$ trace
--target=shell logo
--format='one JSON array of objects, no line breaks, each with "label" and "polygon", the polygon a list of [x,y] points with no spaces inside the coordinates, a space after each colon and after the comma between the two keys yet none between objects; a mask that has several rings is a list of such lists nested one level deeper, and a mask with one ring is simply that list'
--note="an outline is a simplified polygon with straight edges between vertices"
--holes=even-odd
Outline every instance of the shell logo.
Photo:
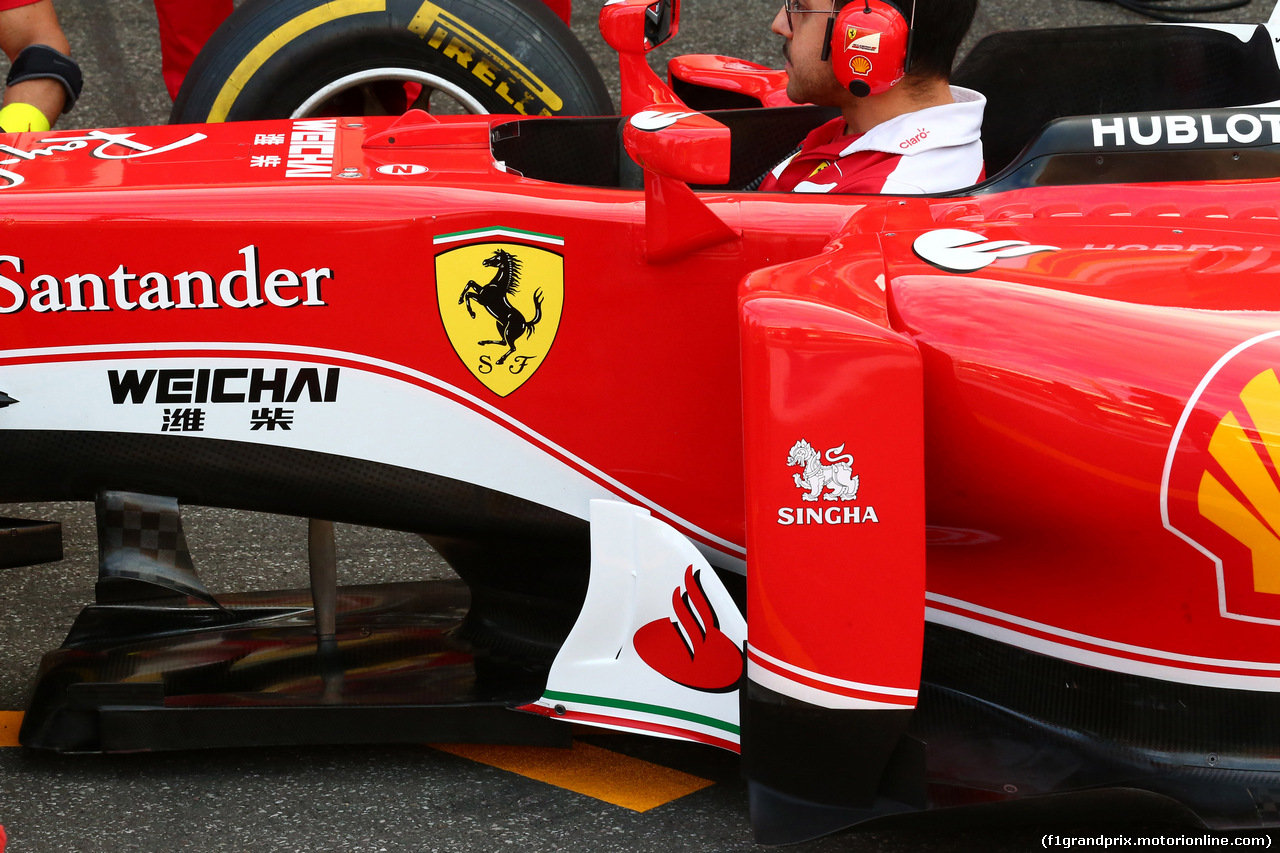
[{"label": "shell logo", "polygon": [[1225,618],[1280,625],[1280,374],[1280,332],[1269,332],[1248,340],[1222,356],[1200,383],[1185,405],[1167,455],[1161,489],[1163,525],[1209,560],[1217,580],[1219,612]]},{"label": "shell logo", "polygon": [[850,64],[850,68],[855,74],[862,75],[866,75],[870,73],[873,67],[871,61],[864,56],[859,55],[852,58]]},{"label": "shell logo", "polygon": [[1213,431],[1208,446],[1210,456],[1218,463],[1216,471],[1204,470],[1198,489],[1197,502],[1200,514],[1248,548],[1252,557],[1253,589],[1259,593],[1280,594],[1280,489],[1276,484],[1275,473],[1280,467],[1280,383],[1274,370],[1268,369],[1252,379],[1238,395],[1253,429],[1247,429],[1234,411],[1228,411]]}]

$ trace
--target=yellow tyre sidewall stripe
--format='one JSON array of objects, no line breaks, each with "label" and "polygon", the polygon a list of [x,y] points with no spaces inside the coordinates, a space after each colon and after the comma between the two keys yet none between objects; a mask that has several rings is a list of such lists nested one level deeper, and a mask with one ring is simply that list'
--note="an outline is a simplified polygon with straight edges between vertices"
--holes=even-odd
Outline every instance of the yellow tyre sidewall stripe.
[{"label": "yellow tyre sidewall stripe", "polygon": [[207,122],[221,122],[225,121],[238,96],[251,78],[272,56],[299,36],[326,23],[345,17],[372,12],[386,12],[386,0],[332,0],[295,17],[266,36],[237,66],[221,89],[207,118]]},{"label": "yellow tyre sidewall stripe", "polygon": [[559,112],[564,106],[563,99],[526,66],[482,32],[429,0],[424,1],[407,28],[421,38],[427,37],[433,23],[438,21],[467,38],[473,46],[503,66],[501,70],[518,80],[546,105],[551,112]]}]

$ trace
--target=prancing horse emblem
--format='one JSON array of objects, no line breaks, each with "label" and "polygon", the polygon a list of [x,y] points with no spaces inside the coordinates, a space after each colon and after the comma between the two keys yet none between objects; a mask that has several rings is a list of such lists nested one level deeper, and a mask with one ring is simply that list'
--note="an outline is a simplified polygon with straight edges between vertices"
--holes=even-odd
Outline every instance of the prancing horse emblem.
[{"label": "prancing horse emblem", "polygon": [[518,292],[522,263],[516,256],[502,249],[496,249],[491,256],[482,262],[484,266],[497,268],[493,278],[483,287],[473,280],[469,280],[458,300],[458,304],[464,305],[473,320],[477,317],[472,305],[473,301],[479,303],[496,321],[500,340],[480,340],[477,345],[505,345],[509,348],[495,363],[501,366],[516,350],[517,342],[526,335],[531,335],[542,317],[542,291],[536,289],[533,297],[535,313],[532,319],[526,320],[522,313],[511,304],[509,297]]},{"label": "prancing horse emblem", "polygon": [[564,257],[559,250],[565,241],[557,236],[500,227],[493,227],[436,236],[433,243],[440,248],[434,257],[436,305],[450,344],[472,376],[497,396],[505,397],[523,385],[544,364],[557,337],[565,300]]}]

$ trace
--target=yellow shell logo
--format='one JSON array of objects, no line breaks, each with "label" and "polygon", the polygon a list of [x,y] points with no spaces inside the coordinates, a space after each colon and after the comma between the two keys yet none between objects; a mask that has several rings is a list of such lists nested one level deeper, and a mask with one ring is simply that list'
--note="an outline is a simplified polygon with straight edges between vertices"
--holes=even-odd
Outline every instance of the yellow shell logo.
[{"label": "yellow shell logo", "polygon": [[1280,384],[1274,370],[1269,369],[1254,377],[1240,393],[1239,398],[1252,425],[1252,430],[1247,429],[1233,410],[1220,419],[1211,436],[1208,447],[1209,454],[1220,467],[1223,479],[1206,469],[1200,477],[1197,499],[1200,514],[1249,549],[1252,559],[1253,590],[1259,593],[1280,594],[1280,494],[1276,474],[1280,469]]},{"label": "yellow shell logo", "polygon": [[864,75],[868,74],[872,69],[872,63],[864,56],[859,55],[852,58],[850,64],[850,68],[855,74]]},{"label": "yellow shell logo", "polygon": [[[483,229],[437,236],[433,241],[437,246],[459,244],[435,255],[437,298],[441,320],[452,347],[471,373],[492,392],[503,398],[524,384],[542,366],[554,342],[563,309],[564,295],[563,255],[549,247],[563,246],[562,238],[512,229]],[[495,236],[516,238],[509,241],[493,242]]]}]

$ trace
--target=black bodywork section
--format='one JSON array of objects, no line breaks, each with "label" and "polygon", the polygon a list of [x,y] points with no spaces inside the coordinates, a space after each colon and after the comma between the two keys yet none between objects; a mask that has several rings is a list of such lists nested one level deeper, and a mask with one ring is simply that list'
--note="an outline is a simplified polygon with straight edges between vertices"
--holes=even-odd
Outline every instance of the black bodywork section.
[{"label": "black bodywork section", "polygon": [[915,711],[832,710],[815,707],[750,684],[743,696],[743,772],[748,776],[753,828],[761,843],[793,843],[889,814],[1108,788],[1130,788],[1167,796],[1189,807],[1209,828],[1228,829],[1275,826],[1280,783],[1280,694],[1196,686],[1094,668],[1030,652],[951,628],[929,624],[925,630],[924,670]]},{"label": "black bodywork section", "polygon": [[25,746],[63,751],[121,751],[324,743],[479,742],[568,745],[569,728],[537,715],[512,712],[510,708],[539,698],[550,662],[531,655],[508,654],[467,638],[463,624],[468,606],[467,588],[459,580],[340,588],[338,633],[330,640],[318,642],[308,591],[247,593],[220,597],[221,608],[185,599],[90,606],[81,613],[61,649],[45,656],[20,736]]},{"label": "black bodywork section", "polygon": [[1134,788],[1168,796],[1191,808],[1208,826],[1220,829],[1276,825],[1275,804],[1280,797],[1280,769],[1273,757],[1280,748],[1280,695],[1258,691],[1202,687],[1088,667],[1033,653],[947,627],[928,625],[922,688],[908,734],[927,745],[931,806],[937,807],[1109,787]]},{"label": "black bodywork section", "polygon": [[[987,99],[982,132],[987,181],[981,192],[997,192],[1029,186],[1171,181],[1236,180],[1280,177],[1280,153],[1274,145],[1194,145],[1175,150],[1094,150],[1091,117],[1211,111],[1220,128],[1230,109],[1280,100],[1280,72],[1268,33],[1260,26],[1246,42],[1227,32],[1202,27],[1135,25],[1001,32],[985,37],[955,70],[952,83],[981,92]],[[603,187],[640,186],[634,168],[621,148],[619,118],[559,118],[505,123],[495,128],[491,147],[496,158],[524,176],[558,183]],[[675,80],[675,91],[691,108],[703,110],[730,128],[732,135],[731,178],[723,187],[701,186],[702,190],[753,188],[756,180],[797,148],[809,131],[839,114],[837,110],[817,107],[762,108],[754,98]]]},{"label": "black bodywork section", "polygon": [[1268,34],[1260,26],[1251,40],[1243,42],[1230,33],[1204,28],[1139,24],[1123,26],[1067,28],[999,33],[985,37],[953,72],[953,83],[982,92],[989,100],[982,130],[987,175],[995,175],[1010,164],[1040,129],[1056,118],[1102,114],[1213,109],[1265,103],[1280,99],[1280,72]]},{"label": "black bodywork section", "polygon": [[[63,648],[46,656],[22,733],[23,744],[58,750],[86,751],[273,743],[437,741],[565,742],[568,727],[507,709],[539,698],[551,663],[580,612],[589,574],[588,523],[502,493],[411,470],[312,452],[215,440],[82,432],[7,431],[0,459],[6,470],[0,501],[97,500],[99,535],[97,602],[82,613]],[[337,633],[318,639],[310,591],[286,591],[224,596],[204,590],[182,532],[178,508],[185,503],[238,508],[411,531],[425,536],[457,572],[461,580],[338,590]]]},{"label": "black bodywork section", "polygon": [[95,499],[100,490],[171,496],[180,504],[229,507],[414,532],[426,536],[473,591],[472,617],[485,627],[500,623],[527,626],[509,638],[511,642],[530,644],[553,654],[576,620],[585,593],[589,568],[589,533],[587,521],[496,491],[409,469],[288,448],[206,439],[194,441],[177,436],[6,430],[0,461],[7,473],[0,485],[0,502]]},{"label": "black bodywork section", "polygon": [[59,561],[63,555],[61,524],[54,522],[0,517],[0,569],[26,566]]},{"label": "black bodywork section", "polygon": [[[493,129],[491,146],[494,158],[505,163],[508,169],[530,178],[562,184],[602,187],[640,186],[627,173],[636,168],[620,145],[622,120],[613,116],[580,118],[517,120],[500,125]],[[809,131],[840,114],[837,109],[805,106],[801,107],[711,111],[707,114],[729,127],[731,134],[731,175],[724,186],[695,186],[695,190],[743,189],[791,153]]]}]

